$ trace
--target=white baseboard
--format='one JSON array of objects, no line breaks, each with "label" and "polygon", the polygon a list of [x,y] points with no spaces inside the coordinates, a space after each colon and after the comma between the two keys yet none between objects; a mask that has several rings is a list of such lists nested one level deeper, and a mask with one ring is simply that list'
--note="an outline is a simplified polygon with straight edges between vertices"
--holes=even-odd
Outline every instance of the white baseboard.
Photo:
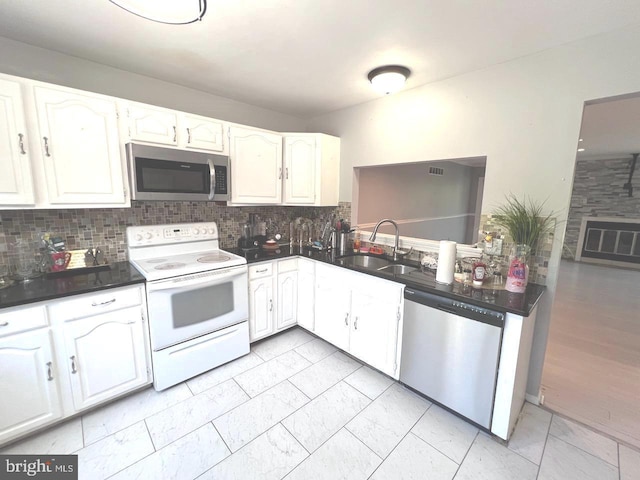
[{"label": "white baseboard", "polygon": [[535,405],[540,405],[540,395],[533,395],[526,393],[525,395],[525,399],[526,401]]}]

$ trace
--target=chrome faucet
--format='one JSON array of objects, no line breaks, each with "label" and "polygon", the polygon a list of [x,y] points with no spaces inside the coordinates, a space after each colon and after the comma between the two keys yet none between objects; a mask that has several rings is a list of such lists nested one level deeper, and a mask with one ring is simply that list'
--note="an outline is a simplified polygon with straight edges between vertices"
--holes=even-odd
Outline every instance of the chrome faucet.
[{"label": "chrome faucet", "polygon": [[391,223],[395,228],[395,241],[393,249],[393,261],[399,261],[403,257],[407,255],[412,251],[413,247],[408,251],[402,251],[398,249],[399,241],[399,229],[398,225],[394,220],[390,219],[383,219],[378,222],[374,228],[373,232],[369,238],[369,241],[374,242],[380,225],[386,222]]}]

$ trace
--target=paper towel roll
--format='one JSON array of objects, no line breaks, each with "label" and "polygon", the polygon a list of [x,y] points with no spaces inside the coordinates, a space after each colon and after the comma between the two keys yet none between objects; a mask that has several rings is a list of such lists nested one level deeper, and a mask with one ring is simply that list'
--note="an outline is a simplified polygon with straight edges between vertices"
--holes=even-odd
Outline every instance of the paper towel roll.
[{"label": "paper towel roll", "polygon": [[440,283],[447,284],[453,283],[454,279],[456,256],[456,242],[450,241],[440,241],[436,278],[436,281]]}]

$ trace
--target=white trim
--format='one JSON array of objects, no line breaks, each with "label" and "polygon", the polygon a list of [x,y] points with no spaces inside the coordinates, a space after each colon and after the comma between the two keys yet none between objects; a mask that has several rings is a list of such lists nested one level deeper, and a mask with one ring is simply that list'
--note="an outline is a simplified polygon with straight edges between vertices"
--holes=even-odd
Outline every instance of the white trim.
[{"label": "white trim", "polygon": [[525,400],[530,403],[537,406],[541,404],[540,401],[540,394],[536,395],[531,395],[533,394],[526,393],[525,396]]}]

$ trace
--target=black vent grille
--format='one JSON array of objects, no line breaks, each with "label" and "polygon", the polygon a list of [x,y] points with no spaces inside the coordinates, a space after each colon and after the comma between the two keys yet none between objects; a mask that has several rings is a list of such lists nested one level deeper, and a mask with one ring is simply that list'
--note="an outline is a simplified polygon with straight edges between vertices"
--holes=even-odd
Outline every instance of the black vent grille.
[{"label": "black vent grille", "polygon": [[443,176],[444,174],[444,169],[439,167],[429,167],[429,175]]}]

